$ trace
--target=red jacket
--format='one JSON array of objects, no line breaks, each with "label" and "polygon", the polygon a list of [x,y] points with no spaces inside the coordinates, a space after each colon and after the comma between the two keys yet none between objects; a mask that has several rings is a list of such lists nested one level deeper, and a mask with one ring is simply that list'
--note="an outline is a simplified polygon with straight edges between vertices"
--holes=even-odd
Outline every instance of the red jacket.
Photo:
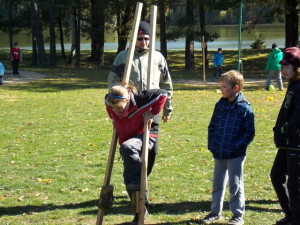
[{"label": "red jacket", "polygon": [[12,47],[14,48],[11,48],[11,56],[12,60],[20,60],[21,58],[21,52],[20,48],[16,47]]},{"label": "red jacket", "polygon": [[[163,109],[165,102],[167,98],[167,93],[165,90],[157,89],[152,89],[154,90],[144,91],[138,94],[130,94],[130,105],[128,111],[129,113],[127,117],[122,117],[117,114],[110,106],[106,100],[107,96],[105,96],[106,109],[110,118],[113,119],[115,125],[117,129],[118,139],[119,137],[119,143],[121,144],[125,141],[144,132],[144,123],[143,116],[146,111],[150,110],[151,114],[155,115],[159,113]],[[150,131],[150,136],[156,137],[157,135]]]}]

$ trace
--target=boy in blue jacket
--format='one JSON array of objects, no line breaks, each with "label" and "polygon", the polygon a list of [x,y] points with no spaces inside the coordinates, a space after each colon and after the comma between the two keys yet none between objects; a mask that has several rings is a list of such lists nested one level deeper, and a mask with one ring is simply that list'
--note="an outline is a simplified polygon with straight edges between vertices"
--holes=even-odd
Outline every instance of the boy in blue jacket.
[{"label": "boy in blue jacket", "polygon": [[221,75],[219,80],[222,94],[222,98],[217,102],[208,128],[208,149],[212,152],[214,159],[214,174],[212,196],[211,212],[202,220],[203,224],[210,224],[222,218],[221,215],[224,197],[227,181],[229,181],[229,187],[230,197],[229,204],[233,216],[227,224],[234,225],[240,225],[244,224],[243,218],[245,211],[244,182],[243,181],[243,170],[246,154],[247,147],[253,139],[255,134],[254,115],[249,103],[245,99],[241,91],[244,80],[242,75],[235,69]]},{"label": "boy in blue jacket", "polygon": [[218,48],[218,50],[216,54],[215,54],[213,59],[214,69],[214,78],[215,80],[219,79],[220,75],[221,77],[222,71],[222,65],[224,60],[222,52],[223,52],[222,48]]}]

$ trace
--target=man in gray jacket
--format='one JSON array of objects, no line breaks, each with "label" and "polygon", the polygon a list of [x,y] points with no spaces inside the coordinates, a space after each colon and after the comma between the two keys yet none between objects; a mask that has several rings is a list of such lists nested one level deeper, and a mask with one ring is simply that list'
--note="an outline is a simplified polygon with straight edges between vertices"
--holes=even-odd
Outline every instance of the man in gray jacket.
[{"label": "man in gray jacket", "polygon": [[[139,27],[134,55],[130,77],[130,83],[136,87],[140,91],[146,90],[147,80],[148,61],[149,45],[149,39],[150,27],[148,23],[144,21],[141,21]],[[150,89],[164,89],[169,93],[168,99],[164,107],[163,116],[163,121],[167,122],[171,114],[172,110],[171,98],[173,93],[172,80],[168,68],[166,60],[160,52],[156,51],[154,53],[154,61],[151,80],[151,84]],[[108,86],[110,89],[113,85],[122,81],[123,77],[128,50],[124,50],[117,55],[115,59],[112,67],[108,77]]]},{"label": "man in gray jacket", "polygon": [[[129,83],[134,86],[140,91],[146,90],[147,80],[148,62],[149,50],[150,26],[146,21],[141,21],[139,25],[135,49],[133,59]],[[167,91],[168,95],[166,102],[164,106],[162,118],[163,122],[167,122],[169,120],[172,110],[172,105],[171,101],[173,92],[172,80],[169,72],[166,60],[162,54],[158,51],[154,51],[153,62],[152,75],[151,80],[150,89],[163,89]],[[117,83],[122,83],[124,72],[128,51],[127,49],[118,54],[115,59],[108,77],[108,88],[110,88]],[[150,174],[154,165],[155,159],[157,154],[158,146],[157,141],[153,148],[149,151],[148,162],[148,175]],[[158,116],[155,116],[151,125],[152,131],[158,136],[159,119]]]}]

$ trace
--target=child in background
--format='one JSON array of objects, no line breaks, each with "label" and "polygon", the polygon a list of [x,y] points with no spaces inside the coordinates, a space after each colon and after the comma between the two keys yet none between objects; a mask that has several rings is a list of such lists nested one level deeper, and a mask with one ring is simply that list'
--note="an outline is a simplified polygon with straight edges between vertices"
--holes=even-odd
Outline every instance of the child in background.
[{"label": "child in background", "polygon": [[214,110],[208,129],[208,149],[212,152],[214,159],[214,175],[212,193],[212,197],[211,212],[201,221],[205,224],[209,224],[221,219],[221,214],[223,207],[223,201],[227,182],[229,179],[229,190],[230,194],[229,205],[233,216],[228,223],[230,225],[240,225],[244,224],[243,218],[245,211],[244,182],[243,181],[243,170],[246,154],[247,147],[253,139],[255,134],[254,119],[254,115],[249,103],[245,99],[241,92],[244,80],[242,75],[235,69],[221,75],[219,80],[222,94],[222,98],[216,103]]},{"label": "child in background", "polygon": [[218,50],[216,54],[215,54],[213,59],[214,69],[214,79],[217,80],[218,80],[220,76],[222,73],[222,67],[223,61],[224,61],[222,52],[223,52],[222,48],[218,48]]},{"label": "child in background", "polygon": [[19,62],[22,61],[22,54],[21,50],[18,46],[18,42],[14,42],[14,45],[10,52],[11,58],[12,63],[13,75],[19,75],[19,70],[18,72],[19,66]]},{"label": "child in background", "polygon": [[[113,120],[113,123],[116,128],[120,146],[120,153],[123,159],[124,173],[123,171],[124,182],[130,198],[132,193],[132,191],[140,191],[141,169],[141,156],[143,140],[144,126],[144,121],[151,121],[154,115],[157,115],[163,108],[168,95],[167,91],[160,89],[154,89],[147,91],[145,90],[138,94],[134,87],[127,85],[117,85],[110,88],[108,93],[105,98],[106,109],[110,118]],[[150,129],[149,146],[149,151],[153,151],[153,147],[157,140],[157,133],[154,133],[152,129]],[[138,224],[138,214],[136,214],[131,224]]]},{"label": "child in background", "polygon": [[283,58],[283,54],[281,50],[276,46],[278,45],[274,43],[273,45],[272,43],[272,52],[269,54],[267,64],[265,68],[266,72],[268,72],[265,91],[266,90],[269,91],[273,75],[275,76],[279,90],[283,91],[283,85],[281,71],[281,66],[279,63],[282,59]]},{"label": "child in background", "polygon": [[5,68],[3,64],[0,62],[0,85],[3,85],[3,77],[5,72]]},{"label": "child in background", "polygon": [[280,63],[282,66],[282,72],[289,82],[287,91],[283,103],[279,112],[275,127],[273,128],[274,134],[274,140],[275,144],[278,149],[270,175],[272,183],[282,209],[286,215],[283,219],[276,221],[276,225],[285,225],[289,224],[296,225],[300,225],[300,218],[299,214],[300,210],[300,137],[299,133],[300,125],[300,50],[297,46],[285,49],[284,59]]}]

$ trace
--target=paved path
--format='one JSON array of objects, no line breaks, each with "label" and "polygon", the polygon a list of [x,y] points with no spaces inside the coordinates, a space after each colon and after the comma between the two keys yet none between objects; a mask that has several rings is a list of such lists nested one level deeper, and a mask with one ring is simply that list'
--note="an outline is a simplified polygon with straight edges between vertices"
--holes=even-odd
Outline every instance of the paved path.
[{"label": "paved path", "polygon": [[[19,76],[14,76],[12,75],[12,71],[6,71],[5,75],[4,76],[4,85],[11,85],[25,83],[34,81],[42,79],[46,77],[46,75],[44,74],[39,73],[30,71],[19,71]],[[210,80],[205,83],[202,81],[195,79],[173,79],[173,83],[178,83],[196,85],[196,86],[201,85],[206,86],[204,85],[211,86],[218,86],[219,84],[218,82],[210,81]],[[264,85],[266,81],[263,79],[245,79],[245,84],[249,84],[256,85],[254,84],[260,85]]]},{"label": "paved path", "polygon": [[12,75],[12,71],[7,70],[3,78],[4,80],[4,84],[2,85],[11,85],[25,83],[42,79],[46,77],[46,75],[44,74],[39,73],[30,71],[19,71],[19,75],[17,76]]}]

